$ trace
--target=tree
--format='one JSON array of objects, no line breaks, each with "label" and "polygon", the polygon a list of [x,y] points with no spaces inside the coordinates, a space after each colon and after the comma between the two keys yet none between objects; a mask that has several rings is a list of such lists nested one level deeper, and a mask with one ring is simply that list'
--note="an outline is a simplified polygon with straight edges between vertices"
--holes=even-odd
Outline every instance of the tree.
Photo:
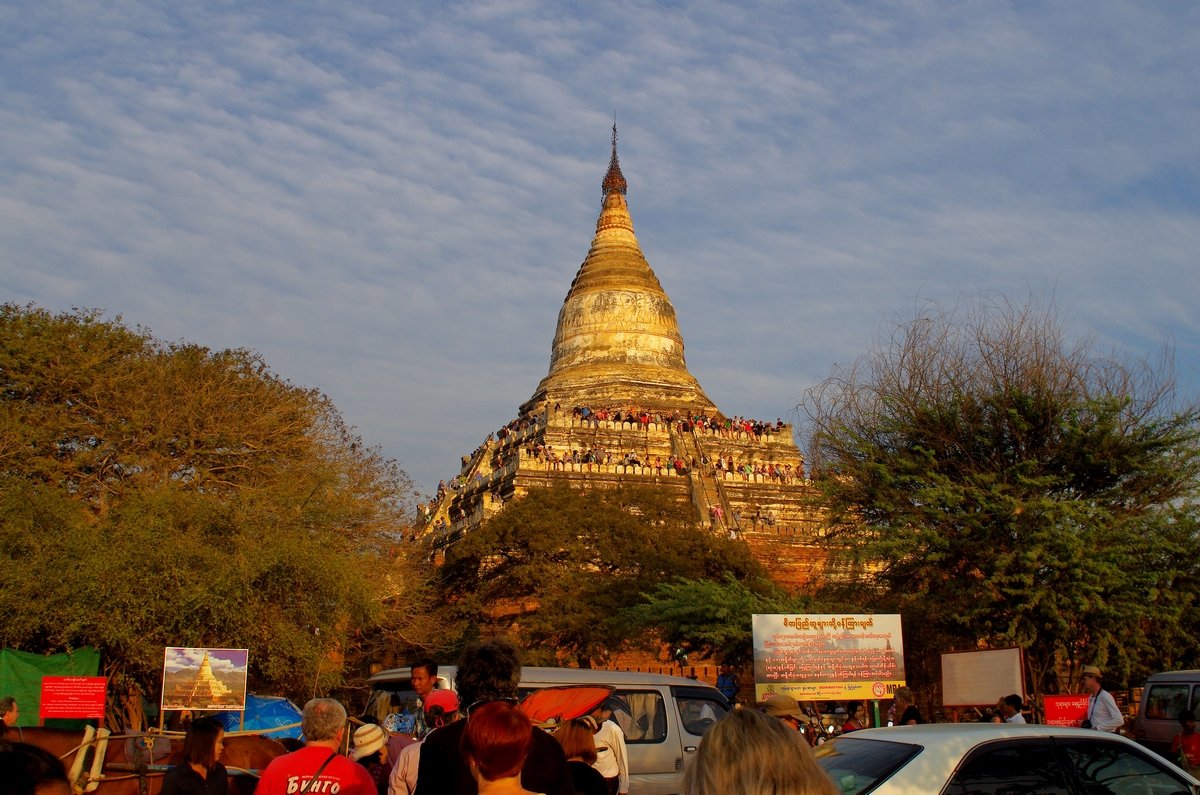
[{"label": "tree", "polygon": [[1197,563],[1196,511],[1198,414],[1195,403],[1176,408],[1169,363],[1129,362],[1097,355],[1090,343],[1069,344],[1051,311],[1004,302],[982,303],[957,312],[931,306],[846,370],[840,369],[808,394],[802,406],[811,424],[809,456],[831,518],[829,541],[843,572],[856,572],[873,587],[868,600],[922,620],[928,637],[956,639],[961,649],[982,643],[1023,646],[1035,692],[1054,687],[1055,663],[1099,662],[1128,675],[1159,654],[1156,639],[1194,604]]},{"label": "tree", "polygon": [[767,581],[745,545],[696,528],[691,506],[657,490],[627,487],[578,491],[563,485],[533,490],[448,548],[441,578],[447,599],[458,605],[467,623],[493,623],[516,630],[529,648],[549,650],[539,660],[553,663],[561,652],[583,667],[603,661],[626,644],[633,631],[622,610],[642,601],[658,584],[675,577],[722,581],[728,576],[740,581]]},{"label": "tree", "polygon": [[86,644],[100,648],[107,675],[155,693],[166,645],[251,648],[250,686],[306,699],[339,683],[344,658],[399,614],[410,614],[407,623],[382,628],[421,639],[422,631],[413,611],[393,609],[406,592],[398,583],[411,569],[393,557],[412,514],[412,488],[405,474],[351,432],[327,397],[274,376],[260,356],[245,350],[210,351],[197,345],[158,342],[146,331],[103,320],[98,310],[53,314],[43,309],[5,305],[0,310],[0,554],[7,575],[0,593],[0,643],[46,653]]},{"label": "tree", "polygon": [[655,586],[640,602],[626,609],[623,618],[635,631],[655,630],[657,638],[689,655],[696,654],[717,658],[724,664],[738,666],[753,663],[752,620],[754,614],[805,613],[817,612],[810,597],[788,595],[766,579],[741,582],[728,576],[723,580],[678,578]]}]

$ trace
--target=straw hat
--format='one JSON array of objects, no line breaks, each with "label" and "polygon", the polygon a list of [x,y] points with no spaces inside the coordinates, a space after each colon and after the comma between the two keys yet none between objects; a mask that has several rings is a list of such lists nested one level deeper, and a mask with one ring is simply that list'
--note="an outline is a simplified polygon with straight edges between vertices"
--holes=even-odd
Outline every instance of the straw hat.
[{"label": "straw hat", "polygon": [[386,744],[388,737],[386,730],[375,724],[364,724],[356,729],[354,733],[354,747],[350,758],[358,760],[377,752]]}]

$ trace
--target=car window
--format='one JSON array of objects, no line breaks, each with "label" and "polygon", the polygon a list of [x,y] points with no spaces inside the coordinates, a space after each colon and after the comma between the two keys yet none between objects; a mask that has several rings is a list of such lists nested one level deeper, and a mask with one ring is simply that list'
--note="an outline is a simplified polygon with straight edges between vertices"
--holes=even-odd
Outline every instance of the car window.
[{"label": "car window", "polygon": [[1060,739],[1071,765],[1080,779],[1085,793],[1102,793],[1106,795],[1189,795],[1191,790],[1187,782],[1135,747],[1120,742]]},{"label": "car window", "polygon": [[991,743],[974,750],[965,758],[944,790],[942,795],[1071,795],[1072,791],[1057,757],[1057,751],[1051,741],[1022,740],[1017,742]]},{"label": "car window", "polygon": [[815,751],[817,761],[837,786],[843,795],[865,795],[922,752],[922,747],[915,744],[880,740],[868,740],[842,736],[820,746]]},{"label": "car window", "polygon": [[378,723],[392,733],[411,734],[416,732],[418,724],[418,714],[421,710],[417,694],[407,686],[398,686],[394,689],[379,688],[374,691],[361,718],[366,722]]},{"label": "car window", "polygon": [[667,717],[666,706],[660,692],[655,690],[616,690],[608,702],[614,709],[613,716],[625,735],[627,744],[661,743],[665,741],[667,734]]},{"label": "car window", "polygon": [[725,707],[716,699],[697,696],[686,696],[676,695],[676,701],[683,729],[692,735],[701,736],[726,712]]},{"label": "car window", "polygon": [[1185,682],[1176,684],[1158,684],[1150,686],[1146,696],[1145,703],[1144,718],[1150,719],[1175,721],[1180,711],[1188,708],[1189,685]]}]

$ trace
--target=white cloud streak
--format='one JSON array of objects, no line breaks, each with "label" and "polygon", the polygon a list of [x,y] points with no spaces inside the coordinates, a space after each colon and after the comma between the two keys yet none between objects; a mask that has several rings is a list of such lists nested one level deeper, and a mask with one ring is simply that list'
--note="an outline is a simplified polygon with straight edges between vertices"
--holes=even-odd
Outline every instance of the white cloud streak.
[{"label": "white cloud streak", "polygon": [[4,299],[49,307],[94,306],[151,328],[159,337],[259,350],[281,376],[327,391],[351,423],[429,489],[526,399],[545,372],[558,309],[592,236],[614,111],[633,216],[645,252],[677,308],[691,370],[725,412],[770,418],[785,414],[833,365],[859,356],[884,322],[921,301],[991,291],[1052,296],[1073,329],[1140,354],[1173,337],[1182,379],[1194,390],[1200,383],[1200,328],[1195,257],[1200,245],[1200,174],[1194,130],[1200,129],[1200,8],[1191,4],[1061,3],[651,3],[562,4],[518,1],[452,4],[196,4],[13,2],[0,9],[0,274]]}]

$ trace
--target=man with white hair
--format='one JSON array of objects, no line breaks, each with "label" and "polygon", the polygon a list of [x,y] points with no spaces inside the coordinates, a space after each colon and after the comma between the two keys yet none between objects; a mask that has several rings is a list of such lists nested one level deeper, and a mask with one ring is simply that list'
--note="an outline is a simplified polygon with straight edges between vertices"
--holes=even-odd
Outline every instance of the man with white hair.
[{"label": "man with white hair", "polygon": [[347,714],[345,708],[334,699],[318,698],[305,703],[302,713],[302,730],[307,742],[303,748],[272,760],[264,771],[255,791],[255,795],[294,795],[298,793],[337,793],[341,795],[377,795],[377,788],[366,768],[339,753],[347,727]]},{"label": "man with white hair", "polygon": [[[16,699],[11,696],[0,698],[0,723],[4,724],[4,728],[15,728],[19,717],[19,710]],[[0,729],[0,735],[3,735],[3,729]]]}]

